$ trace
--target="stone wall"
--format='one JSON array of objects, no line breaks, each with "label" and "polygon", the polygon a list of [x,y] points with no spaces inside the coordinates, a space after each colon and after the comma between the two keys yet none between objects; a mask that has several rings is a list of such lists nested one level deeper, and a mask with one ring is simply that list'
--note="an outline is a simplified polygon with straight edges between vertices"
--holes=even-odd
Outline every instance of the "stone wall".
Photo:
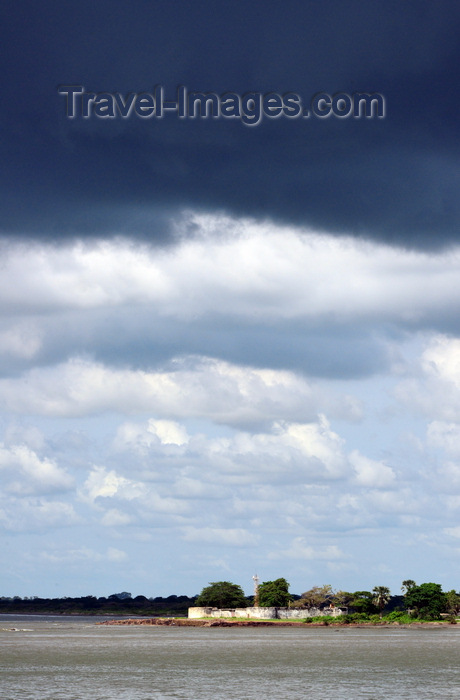
[{"label": "stone wall", "polygon": [[339,608],[327,608],[323,609],[313,608],[306,609],[296,608],[254,607],[227,609],[220,609],[208,607],[193,607],[188,609],[188,617],[194,619],[208,617],[221,618],[225,618],[270,619],[303,619],[311,617],[330,615],[336,617],[342,615],[344,611]]}]

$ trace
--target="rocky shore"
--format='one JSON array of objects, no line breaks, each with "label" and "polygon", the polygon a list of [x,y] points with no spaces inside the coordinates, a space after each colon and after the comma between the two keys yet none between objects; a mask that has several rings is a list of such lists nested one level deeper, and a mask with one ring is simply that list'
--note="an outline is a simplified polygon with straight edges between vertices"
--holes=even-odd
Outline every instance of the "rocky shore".
[{"label": "rocky shore", "polygon": [[245,626],[271,626],[275,625],[288,626],[305,626],[303,622],[286,622],[282,621],[278,622],[269,620],[237,620],[215,619],[199,619],[177,618],[143,618],[141,619],[136,618],[132,619],[110,620],[97,622],[98,625],[156,625],[177,626],[200,627],[222,627]]},{"label": "rocky shore", "polygon": [[312,628],[330,626],[330,627],[351,628],[384,627],[395,626],[403,628],[419,627],[425,627],[430,628],[444,626],[450,624],[444,621],[425,623],[400,624],[396,622],[389,623],[385,622],[375,623],[354,623],[324,622],[306,623],[302,621],[268,620],[249,620],[207,619],[169,618],[133,618],[129,619],[108,620],[97,622],[98,625],[151,625],[194,627],[239,627],[282,626]]}]

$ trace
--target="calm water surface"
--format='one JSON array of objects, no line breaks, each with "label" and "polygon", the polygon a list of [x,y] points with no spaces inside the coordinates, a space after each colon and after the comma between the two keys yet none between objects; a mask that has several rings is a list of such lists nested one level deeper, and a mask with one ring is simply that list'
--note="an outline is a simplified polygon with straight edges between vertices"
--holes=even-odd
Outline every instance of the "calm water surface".
[{"label": "calm water surface", "polygon": [[79,618],[16,616],[0,616],[0,698],[7,700],[95,700],[230,699],[325,700],[460,699],[460,626],[437,629],[386,629],[282,628],[201,628],[97,626],[94,618]]}]

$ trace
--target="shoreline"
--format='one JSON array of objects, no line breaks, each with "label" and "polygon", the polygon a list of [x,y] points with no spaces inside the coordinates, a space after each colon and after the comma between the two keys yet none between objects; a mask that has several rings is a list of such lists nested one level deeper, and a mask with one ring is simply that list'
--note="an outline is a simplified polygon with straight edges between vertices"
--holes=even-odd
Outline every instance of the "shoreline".
[{"label": "shoreline", "polygon": [[141,625],[156,626],[208,627],[286,627],[323,628],[327,627],[338,628],[395,628],[438,628],[456,626],[447,621],[417,622],[400,624],[396,622],[388,622],[368,623],[364,622],[348,623],[338,623],[324,622],[306,623],[302,621],[276,620],[234,620],[222,618],[212,619],[166,618],[127,618],[129,619],[107,620],[96,622],[97,625],[126,625],[137,626]]}]

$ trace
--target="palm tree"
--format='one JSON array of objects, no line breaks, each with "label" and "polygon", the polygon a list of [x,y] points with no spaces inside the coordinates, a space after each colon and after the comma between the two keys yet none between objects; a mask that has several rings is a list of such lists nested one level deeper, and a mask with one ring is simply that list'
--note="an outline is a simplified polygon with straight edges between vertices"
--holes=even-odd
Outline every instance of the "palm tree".
[{"label": "palm tree", "polygon": [[409,592],[412,588],[416,587],[416,582],[413,580],[409,579],[402,581],[402,584],[401,589],[404,595]]},{"label": "palm tree", "polygon": [[373,588],[373,602],[379,609],[380,613],[380,617],[382,617],[383,609],[390,599],[391,595],[389,588],[384,586],[377,586]]}]

